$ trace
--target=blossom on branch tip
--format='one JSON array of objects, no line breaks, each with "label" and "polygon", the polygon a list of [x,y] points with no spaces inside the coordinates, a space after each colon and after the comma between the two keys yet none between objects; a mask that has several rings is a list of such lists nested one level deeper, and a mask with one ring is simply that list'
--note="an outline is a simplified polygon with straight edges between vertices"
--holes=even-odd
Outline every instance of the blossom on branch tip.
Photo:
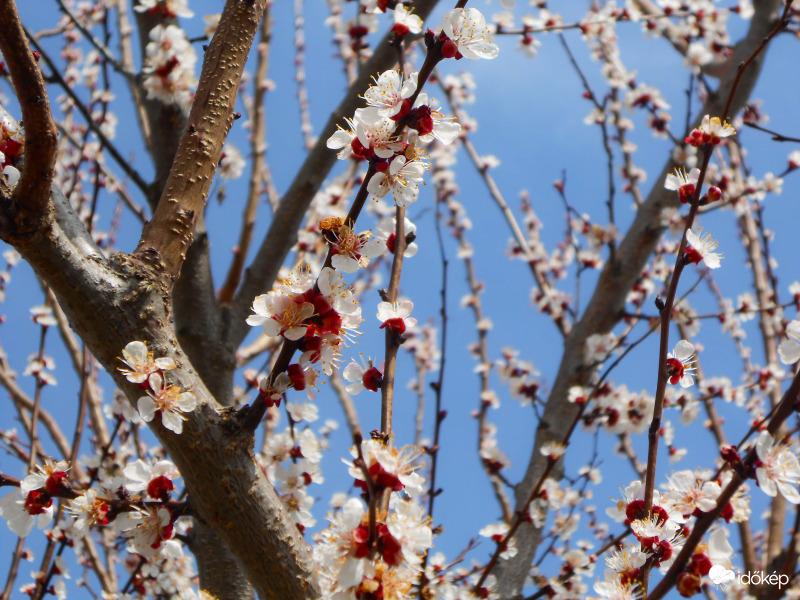
[{"label": "blossom on branch tip", "polygon": [[497,57],[500,49],[492,41],[491,29],[487,26],[485,18],[481,12],[473,7],[467,9],[454,9],[444,15],[442,27],[443,34],[457,46],[457,52],[453,55],[457,59],[461,57],[472,59],[493,59]]},{"label": "blossom on branch tip", "polygon": [[685,258],[696,265],[702,260],[707,267],[711,269],[719,268],[721,265],[720,261],[722,257],[722,253],[716,252],[719,243],[708,234],[702,237],[689,229],[686,233],[687,244]]},{"label": "blossom on branch tip", "polygon": [[45,528],[52,522],[54,511],[52,497],[44,491],[36,490],[26,491],[20,488],[0,499],[0,517],[5,519],[10,530],[23,539],[31,532],[35,523],[41,529]]},{"label": "blossom on branch tip", "polygon": [[18,489],[0,499],[0,517],[6,519],[9,528],[21,538],[27,537],[35,523],[41,529],[48,526],[54,515],[53,496],[69,489],[66,473],[68,469],[67,461],[54,462],[48,458],[43,466],[37,465],[36,472],[30,474],[21,481]]},{"label": "blossom on branch tip", "polygon": [[681,384],[679,385],[684,388],[690,387],[695,383],[691,373],[695,368],[688,366],[694,363],[694,346],[686,340],[681,340],[676,345],[672,353],[668,354],[666,370],[669,381],[672,385]]},{"label": "blossom on branch tip", "polygon": [[682,203],[686,203],[693,198],[696,192],[695,185],[699,179],[700,171],[698,168],[691,169],[688,175],[684,169],[677,168],[674,174],[667,174],[664,186],[666,190],[679,191],[679,198]]},{"label": "blossom on branch tip", "polygon": [[736,134],[735,129],[727,122],[722,122],[719,117],[712,117],[705,115],[700,127],[693,130],[688,137],[685,138],[685,143],[695,147],[699,147],[705,145],[716,145],[720,144],[722,139]]}]

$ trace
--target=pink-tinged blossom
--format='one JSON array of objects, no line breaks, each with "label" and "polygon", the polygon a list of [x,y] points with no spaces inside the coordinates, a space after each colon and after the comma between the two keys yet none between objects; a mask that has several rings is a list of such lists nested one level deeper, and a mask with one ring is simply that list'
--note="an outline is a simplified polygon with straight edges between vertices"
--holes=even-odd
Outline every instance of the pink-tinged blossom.
[{"label": "pink-tinged blossom", "polygon": [[[396,217],[389,217],[379,222],[375,235],[375,241],[380,242],[385,250],[392,254],[395,254],[396,246]],[[404,218],[404,231],[407,239],[410,234],[416,239],[416,226],[409,218]],[[403,255],[406,259],[413,256],[418,252],[418,246],[414,240],[411,243],[407,243]]]},{"label": "pink-tinged blossom", "polygon": [[487,26],[485,18],[481,12],[473,7],[466,9],[454,9],[444,15],[442,27],[444,34],[457,45],[456,59],[459,55],[471,59],[495,59],[499,53],[499,47],[492,42],[491,29]]},{"label": "pink-tinged blossom", "polygon": [[253,310],[255,314],[248,317],[246,321],[248,325],[255,326],[262,325],[267,336],[272,337],[280,335],[289,340],[295,341],[303,337],[308,327],[307,319],[314,314],[314,305],[308,302],[297,302],[291,297],[275,290],[258,296],[253,301]]},{"label": "pink-tinged blossom", "polygon": [[194,73],[195,64],[197,59],[195,51],[181,28],[171,24],[166,26],[159,24],[150,30],[149,36],[151,40],[146,47],[146,64],[143,84],[149,99],[156,99],[166,104],[175,104],[186,110],[190,107],[192,96],[191,90],[196,86],[197,80]]},{"label": "pink-tinged blossom", "polygon": [[715,145],[720,144],[722,139],[736,134],[735,129],[727,122],[723,123],[719,117],[712,117],[705,115],[700,127],[693,130],[685,140],[686,143],[697,148],[704,145]]},{"label": "pink-tinged blossom", "polygon": [[390,192],[397,206],[404,207],[416,202],[419,192],[419,183],[422,182],[424,172],[428,168],[428,164],[420,160],[409,160],[404,156],[398,155],[389,164],[382,163],[384,169],[378,171],[369,181],[367,188],[370,193],[379,198],[383,198]]},{"label": "pink-tinged blossom", "polygon": [[631,530],[641,544],[644,551],[648,553],[655,566],[667,567],[673,562],[685,540],[681,534],[681,526],[671,518],[664,519],[661,515],[651,514],[644,518],[635,520],[630,523]]},{"label": "pink-tinged blossom", "polygon": [[709,233],[704,236],[696,234],[690,229],[686,233],[687,244],[685,257],[692,263],[697,264],[702,260],[707,267],[711,269],[715,269],[721,266],[720,262],[722,257],[721,253],[717,252],[718,242],[711,237]]},{"label": "pink-tinged blossom", "polygon": [[[364,457],[365,465],[373,480],[373,484],[377,493],[385,489],[397,492],[403,490],[413,498],[424,492],[424,478],[415,472],[419,465],[415,463],[420,453],[408,447],[400,450],[394,447],[387,447],[379,441],[373,440],[364,440],[361,445],[361,451]],[[356,481],[355,485],[366,492],[368,488],[361,468],[348,461],[349,473]],[[355,445],[350,452],[354,459],[358,458],[359,454]]]},{"label": "pink-tinged blossom", "polygon": [[223,179],[228,180],[236,179],[242,176],[246,163],[239,150],[231,142],[225,142],[216,173]]},{"label": "pink-tinged blossom", "polygon": [[146,505],[142,507],[134,506],[132,511],[121,514],[114,521],[114,530],[129,539],[128,551],[142,555],[149,560],[153,560],[163,553],[173,558],[182,556],[182,549],[179,543],[171,539],[174,532],[170,511],[165,508],[152,505]]},{"label": "pink-tinged blossom", "polygon": [[672,385],[680,384],[681,387],[686,388],[691,387],[694,383],[692,373],[695,369],[689,366],[694,363],[694,346],[686,340],[681,340],[676,345],[673,352],[668,354],[667,363],[667,374],[669,381]]},{"label": "pink-tinged blossom", "polygon": [[46,528],[52,520],[54,511],[52,497],[43,490],[25,490],[21,488],[0,499],[0,517],[6,520],[9,529],[22,538],[26,537],[36,524],[40,530]]},{"label": "pink-tinged blossom", "polygon": [[487,525],[479,531],[479,535],[489,538],[497,544],[503,547],[500,557],[504,559],[509,559],[514,557],[517,553],[517,549],[514,538],[506,539],[509,528],[507,523],[502,522],[500,523]]},{"label": "pink-tinged blossom", "polygon": [[125,488],[133,494],[144,492],[153,500],[166,500],[174,487],[173,480],[178,479],[180,474],[177,468],[171,461],[165,460],[158,461],[151,464],[139,459],[127,464],[123,470],[125,478]]},{"label": "pink-tinged blossom", "polygon": [[329,572],[332,580],[328,584],[331,588],[345,591],[360,584],[364,576],[368,553],[362,550],[366,541],[361,534],[360,528],[365,512],[363,503],[355,498],[350,498],[339,511],[328,517],[331,526],[316,536],[317,543],[314,548],[314,558],[321,567]]},{"label": "pink-tinged blossom", "polygon": [[675,174],[667,174],[664,187],[668,190],[679,191],[679,198],[682,203],[686,203],[693,198],[696,192],[695,184],[699,181],[700,169],[694,168],[687,174],[685,170],[680,168],[675,170]]},{"label": "pink-tinged blossom", "polygon": [[139,398],[137,405],[140,415],[144,421],[151,422],[156,413],[160,411],[163,426],[177,434],[182,433],[183,423],[187,418],[183,414],[191,412],[197,407],[196,397],[190,392],[184,391],[181,387],[166,383],[161,373],[153,373],[148,380],[149,386],[148,395]]},{"label": "pink-tinged blossom", "polygon": [[672,474],[667,483],[665,495],[668,502],[675,513],[678,513],[672,517],[679,522],[685,522],[691,516],[699,516],[700,513],[713,511],[717,504],[717,499],[721,492],[719,484],[713,481],[704,481],[696,476],[694,472],[687,470]]},{"label": "pink-tinged blossom", "polygon": [[345,119],[349,129],[339,128],[327,141],[327,148],[332,149],[341,149],[337,158],[344,160],[352,158],[365,159],[377,158],[389,159],[397,152],[401,151],[405,148],[405,144],[399,142],[394,136],[394,132],[397,126],[396,122],[386,117],[379,117],[374,110],[367,108],[360,108],[355,111],[353,119]]},{"label": "pink-tinged blossom", "polygon": [[53,315],[52,308],[46,305],[33,306],[29,311],[33,322],[43,327],[47,327],[56,325],[57,321]]},{"label": "pink-tinged blossom", "polygon": [[370,240],[371,233],[367,231],[356,234],[348,225],[342,224],[334,230],[326,230],[326,237],[330,243],[333,255],[331,263],[334,269],[346,273],[354,273],[360,268],[365,268],[369,263],[371,259],[382,255],[385,249],[378,240]]},{"label": "pink-tinged blossom", "polygon": [[411,13],[402,3],[398,3],[394,11],[394,24],[391,30],[394,31],[397,37],[401,37],[409,33],[418,34],[422,31],[423,22],[420,17]]},{"label": "pink-tinged blossom", "polygon": [[19,489],[0,499],[0,515],[7,520],[9,528],[21,537],[26,537],[36,523],[41,530],[47,526],[53,518],[53,497],[66,489],[67,485],[67,472],[69,468],[67,461],[61,461],[55,462],[50,459],[46,459],[44,465],[36,465],[36,471],[30,474],[20,482]]},{"label": "pink-tinged blossom", "polygon": [[392,495],[390,499],[389,510],[386,520],[388,530],[392,537],[400,543],[402,556],[406,564],[416,568],[420,565],[422,555],[432,547],[432,533],[430,523],[425,509],[413,501],[405,500],[396,495]]},{"label": "pink-tinged blossom", "polygon": [[787,445],[775,442],[769,432],[763,431],[756,442],[756,449],[759,460],[756,464],[756,475],[759,486],[767,495],[774,497],[779,491],[786,500],[794,504],[800,504],[800,495],[797,488],[800,477],[800,461]]},{"label": "pink-tinged blossom", "polygon": [[346,391],[355,396],[365,389],[369,391],[376,392],[380,389],[383,379],[383,362],[376,368],[370,359],[364,364],[362,358],[362,364],[351,362],[346,366],[342,373],[343,378],[347,381],[352,383],[346,386]]},{"label": "pink-tinged blossom", "polygon": [[303,489],[295,489],[290,493],[283,495],[281,499],[287,509],[288,514],[291,520],[297,525],[302,533],[305,529],[316,525],[316,520],[311,513],[311,509],[314,504],[314,497],[310,495]]},{"label": "pink-tinged blossom", "polygon": [[[403,79],[401,74],[393,69],[382,73],[374,80],[375,84],[370,86],[364,95],[364,99],[371,108],[366,110],[362,115],[371,121],[376,121],[382,117],[404,116],[401,111],[408,113],[410,107],[406,101],[416,91],[418,73],[411,73],[407,78]],[[398,8],[403,7],[399,3]]]},{"label": "pink-tinged blossom", "polygon": [[407,328],[416,325],[417,320],[409,316],[413,309],[413,302],[406,299],[402,299],[396,302],[383,302],[379,303],[378,308],[377,318],[382,322],[381,329],[388,328],[401,335],[405,332]]},{"label": "pink-tinged blossom", "polygon": [[132,383],[141,384],[147,381],[150,375],[162,371],[174,369],[176,365],[173,359],[168,357],[154,358],[152,352],[149,351],[145,342],[139,341],[134,341],[127,344],[123,351],[121,360],[130,368],[126,369],[122,368],[117,369]]},{"label": "pink-tinged blossom", "polygon": [[108,513],[110,509],[109,505],[104,501],[97,497],[97,493],[95,489],[89,489],[66,505],[65,510],[74,520],[72,524],[72,529],[73,535],[77,538],[85,536],[92,527],[108,525]]},{"label": "pink-tinged blossom", "polygon": [[594,583],[594,590],[603,600],[641,600],[644,596],[638,583],[634,581],[629,581],[623,582],[617,578],[612,580],[598,581]]},{"label": "pink-tinged blossom", "polygon": [[279,406],[284,393],[291,387],[291,381],[287,373],[280,373],[272,382],[267,374],[260,375],[258,379],[258,387],[260,396],[268,407],[275,406]]},{"label": "pink-tinged blossom", "polygon": [[427,93],[421,92],[416,100],[414,110],[410,113],[407,123],[408,127],[417,132],[420,141],[424,144],[428,144],[436,139],[447,146],[457,139],[461,131],[461,126],[456,122],[454,117],[445,117],[438,106],[436,100],[428,97]]},{"label": "pink-tinged blossom", "polygon": [[291,387],[297,391],[305,391],[309,400],[313,400],[316,398],[317,384],[319,373],[313,366],[306,361],[299,361],[301,362],[290,364],[287,368],[286,372],[291,382]]}]

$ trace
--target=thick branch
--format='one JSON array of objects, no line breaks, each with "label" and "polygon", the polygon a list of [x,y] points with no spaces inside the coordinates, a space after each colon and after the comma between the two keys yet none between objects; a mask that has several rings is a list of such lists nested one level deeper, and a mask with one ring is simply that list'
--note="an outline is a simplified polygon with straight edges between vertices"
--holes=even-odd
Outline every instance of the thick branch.
[{"label": "thick branch", "polygon": [[254,3],[230,0],[226,4],[216,33],[206,53],[199,85],[189,118],[189,125],[182,138],[161,198],[151,221],[145,227],[135,255],[165,274],[168,280],[174,280],[180,272],[198,220],[203,210],[221,154],[224,141],[234,121],[234,108],[239,83],[252,42],[264,10],[265,0]]},{"label": "thick branch", "polygon": [[[43,78],[28,43],[13,0],[0,0],[0,50],[3,54],[20,104],[25,130],[25,165],[12,199],[18,210],[16,221],[22,228],[22,232],[30,228],[36,228],[36,223],[46,216],[57,148],[57,131],[52,116]],[[34,222],[26,223],[31,218]]]},{"label": "thick branch", "polygon": [[118,373],[120,350],[130,341],[142,339],[157,356],[171,356],[180,367],[170,372],[170,382],[192,391],[200,407],[190,415],[179,437],[154,422],[153,430],[180,470],[188,489],[195,514],[219,535],[243,567],[246,575],[262,598],[316,598],[318,594],[310,553],[296,526],[289,518],[282,503],[256,463],[252,453],[253,440],[230,422],[228,411],[221,409],[187,359],[172,331],[167,286],[160,281],[160,275],[125,255],[116,255],[109,261],[85,252],[71,241],[58,222],[40,232],[39,239],[18,241],[15,247],[54,291],[73,328],[122,389],[135,401],[142,392]]}]

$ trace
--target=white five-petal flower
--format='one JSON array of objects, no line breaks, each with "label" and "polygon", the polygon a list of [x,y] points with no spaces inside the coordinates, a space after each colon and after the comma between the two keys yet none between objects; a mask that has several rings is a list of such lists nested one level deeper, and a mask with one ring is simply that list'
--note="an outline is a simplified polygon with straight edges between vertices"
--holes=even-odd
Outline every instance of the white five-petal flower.
[{"label": "white five-petal flower", "polygon": [[153,373],[148,380],[149,386],[148,395],[139,398],[137,406],[142,419],[149,423],[153,418],[156,412],[161,412],[163,426],[177,434],[182,433],[183,423],[186,419],[183,413],[191,412],[196,408],[197,402],[195,397],[191,392],[185,391],[179,386],[166,384],[160,373]]},{"label": "white five-petal flower", "polygon": [[769,432],[763,431],[756,442],[756,449],[760,464],[756,469],[756,475],[759,486],[767,495],[774,497],[779,491],[786,500],[794,504],[800,504],[800,495],[797,488],[800,477],[800,462],[788,446],[775,442]]},{"label": "white five-petal flower", "polygon": [[457,44],[458,51],[466,58],[473,59],[495,59],[499,53],[499,47],[492,42],[491,29],[487,26],[485,18],[481,12],[473,7],[465,9],[455,9],[445,14],[443,18],[443,30],[446,35]]},{"label": "white five-petal flower", "polygon": [[694,233],[690,228],[686,233],[687,242],[686,257],[692,262],[696,264],[702,260],[707,267],[711,269],[715,269],[721,266],[720,261],[722,257],[721,253],[716,252],[719,243],[708,234],[704,237]]}]

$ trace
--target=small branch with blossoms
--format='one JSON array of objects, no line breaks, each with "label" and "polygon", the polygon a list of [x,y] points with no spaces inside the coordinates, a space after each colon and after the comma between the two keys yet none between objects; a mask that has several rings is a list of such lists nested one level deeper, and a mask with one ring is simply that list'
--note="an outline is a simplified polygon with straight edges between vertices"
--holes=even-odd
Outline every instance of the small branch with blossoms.
[{"label": "small branch with blossoms", "polygon": [[[354,326],[360,318],[360,309],[349,296],[341,280],[341,271],[352,272],[358,268],[360,260],[368,260],[378,250],[367,242],[368,235],[354,234],[353,228],[369,195],[381,198],[391,194],[400,210],[416,200],[427,163],[422,146],[436,139],[449,144],[457,137],[460,127],[432,108],[427,96],[421,90],[437,63],[448,57],[494,58],[498,48],[487,40],[488,30],[481,14],[476,9],[456,10],[445,15],[442,34],[437,37],[431,30],[425,36],[428,51],[420,72],[404,78],[396,71],[383,72],[364,95],[369,107],[356,110],[353,118],[347,120],[349,130],[340,129],[327,140],[328,147],[337,150],[340,159],[356,158],[369,161],[369,167],[345,220],[323,220],[319,225],[331,245],[319,278],[315,283],[308,275],[299,274],[294,286],[276,288],[267,295],[259,296],[254,303],[255,315],[247,319],[250,325],[264,325],[268,335],[284,337],[284,344],[269,377],[265,377],[260,398],[242,414],[244,429],[254,431],[269,405],[279,403],[281,394],[293,383],[284,376],[297,349],[303,351],[302,361],[313,363],[322,361],[323,371],[328,372],[336,361],[342,343],[338,338],[348,328],[336,306],[336,298]],[[391,294],[379,308],[378,318],[393,331],[408,319],[413,305],[407,301],[395,304]],[[404,217],[396,216],[395,246],[404,242]],[[402,252],[396,251],[393,270],[394,296],[397,288]],[[389,425],[389,403],[385,402],[382,428]],[[320,312],[320,301],[329,307]],[[391,368],[388,354],[385,368]],[[383,390],[388,389],[384,377]]]}]

